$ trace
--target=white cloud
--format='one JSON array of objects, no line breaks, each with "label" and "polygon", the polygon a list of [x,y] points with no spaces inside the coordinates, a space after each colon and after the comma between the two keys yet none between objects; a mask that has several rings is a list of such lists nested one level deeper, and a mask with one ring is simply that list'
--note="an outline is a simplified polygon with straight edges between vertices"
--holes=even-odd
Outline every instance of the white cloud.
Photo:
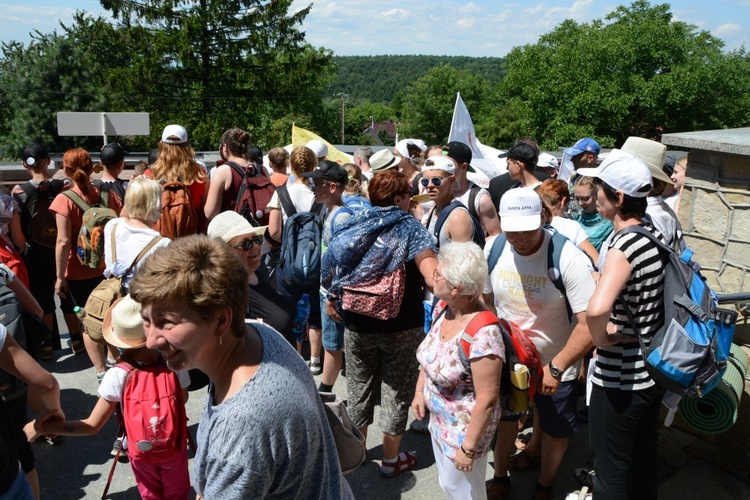
[{"label": "white cloud", "polygon": [[475,23],[475,19],[471,17],[464,17],[456,22],[456,24],[460,27],[464,29],[468,29],[473,27]]},{"label": "white cloud", "polygon": [[741,31],[743,27],[738,24],[734,23],[726,23],[716,28],[713,32],[714,36],[720,37],[734,34]]},{"label": "white cloud", "polygon": [[394,18],[398,17],[399,18],[405,17],[409,15],[409,12],[403,9],[395,8],[389,10],[382,13],[384,17]]},{"label": "white cloud", "polygon": [[471,2],[465,5],[464,5],[457,10],[462,13],[467,14],[478,13],[481,11],[480,7],[475,4],[474,2]]}]

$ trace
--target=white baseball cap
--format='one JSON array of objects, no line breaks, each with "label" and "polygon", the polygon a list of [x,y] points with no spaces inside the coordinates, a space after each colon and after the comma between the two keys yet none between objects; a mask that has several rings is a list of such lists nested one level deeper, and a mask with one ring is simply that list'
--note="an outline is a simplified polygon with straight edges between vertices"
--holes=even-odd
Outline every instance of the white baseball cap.
[{"label": "white baseball cap", "polygon": [[324,142],[320,140],[315,139],[307,142],[305,146],[313,151],[317,158],[325,158],[328,154],[328,147]]},{"label": "white baseball cap", "polygon": [[524,231],[532,231],[541,228],[542,201],[534,189],[528,188],[515,188],[507,191],[501,199],[499,207],[499,213],[501,225],[503,231],[519,232]]},{"label": "white baseball cap", "polygon": [[423,165],[422,170],[423,172],[427,170],[441,170],[446,172],[452,175],[455,173],[456,166],[454,161],[450,158],[446,156],[433,156],[426,159]]},{"label": "white baseball cap", "polygon": [[626,195],[637,198],[647,197],[653,186],[652,176],[648,167],[642,160],[631,154],[618,149],[613,149],[602,163],[596,168],[584,168],[577,170],[577,174],[585,176],[598,178],[616,190],[621,191]]},{"label": "white baseball cap", "polygon": [[179,125],[173,124],[165,127],[162,134],[162,142],[170,144],[182,144],[188,142],[188,133],[186,129]]}]

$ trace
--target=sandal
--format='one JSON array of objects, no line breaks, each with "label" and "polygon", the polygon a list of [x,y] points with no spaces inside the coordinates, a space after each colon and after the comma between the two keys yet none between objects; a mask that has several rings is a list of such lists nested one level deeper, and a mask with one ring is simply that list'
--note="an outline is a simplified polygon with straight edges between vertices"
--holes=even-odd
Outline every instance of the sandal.
[{"label": "sandal", "polygon": [[541,455],[536,457],[530,457],[526,450],[525,450],[511,457],[508,468],[508,470],[516,472],[526,470],[526,469],[539,467],[541,463]]},{"label": "sandal", "polygon": [[596,476],[594,469],[580,468],[575,468],[574,473],[575,478],[580,485],[586,487],[591,490],[593,490],[593,481],[595,474]]},{"label": "sandal", "polygon": [[418,458],[416,450],[409,452],[402,452],[398,454],[396,462],[390,464],[386,462],[383,462],[380,469],[382,475],[387,478],[391,478],[411,469],[417,464]]},{"label": "sandal", "polygon": [[487,500],[503,500],[509,495],[511,488],[510,479],[507,475],[503,478],[498,478],[496,475],[487,487]]},{"label": "sandal", "polygon": [[534,491],[532,498],[534,500],[552,500],[553,496],[552,486],[544,486],[537,482],[535,486]]}]

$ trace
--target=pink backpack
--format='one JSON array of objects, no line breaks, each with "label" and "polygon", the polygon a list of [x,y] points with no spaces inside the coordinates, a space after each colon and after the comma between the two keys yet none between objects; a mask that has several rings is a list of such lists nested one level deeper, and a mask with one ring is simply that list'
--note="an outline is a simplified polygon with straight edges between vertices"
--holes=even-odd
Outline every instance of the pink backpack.
[{"label": "pink backpack", "polygon": [[187,419],[183,394],[177,375],[169,369],[160,356],[154,363],[145,366],[135,367],[126,362],[116,364],[128,373],[125,382],[125,390],[117,414],[120,425],[128,439],[128,454],[131,460],[139,460],[149,463],[163,462],[175,458],[185,449],[187,442]]}]

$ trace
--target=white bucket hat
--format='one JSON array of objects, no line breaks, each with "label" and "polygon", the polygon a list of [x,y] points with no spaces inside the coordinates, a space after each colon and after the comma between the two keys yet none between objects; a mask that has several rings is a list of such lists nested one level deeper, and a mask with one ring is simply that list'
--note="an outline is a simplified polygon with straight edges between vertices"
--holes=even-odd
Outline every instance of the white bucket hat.
[{"label": "white bucket hat", "polygon": [[649,169],[653,178],[658,179],[671,185],[675,185],[667,174],[663,172],[663,167],[667,150],[667,146],[655,141],[639,137],[630,136],[621,147],[621,151],[627,152],[643,161]]},{"label": "white bucket hat", "polygon": [[144,347],[146,344],[146,338],[141,315],[141,305],[132,299],[129,294],[116,300],[105,314],[103,321],[102,334],[106,342],[112,346],[124,349],[135,349]]},{"label": "white bucket hat", "polygon": [[216,237],[221,239],[227,243],[238,236],[252,235],[250,236],[260,235],[264,235],[268,226],[264,226],[254,227],[239,213],[230,210],[221,213],[212,220],[207,229],[207,235],[210,237]]}]

